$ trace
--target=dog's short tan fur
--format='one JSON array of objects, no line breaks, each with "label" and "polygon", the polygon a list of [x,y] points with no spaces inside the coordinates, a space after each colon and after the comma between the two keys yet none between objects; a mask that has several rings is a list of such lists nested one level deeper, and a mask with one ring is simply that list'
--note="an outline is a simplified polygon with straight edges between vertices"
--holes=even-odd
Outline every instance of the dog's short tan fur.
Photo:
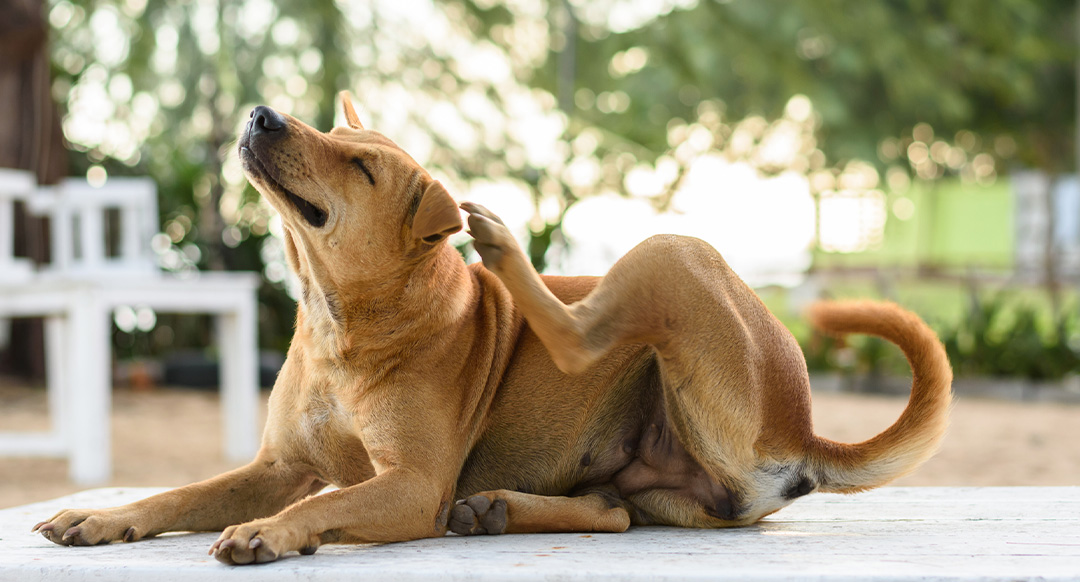
[{"label": "dog's short tan fur", "polygon": [[[321,543],[407,540],[456,533],[622,531],[632,524],[720,527],[752,523],[814,490],[852,492],[874,487],[912,470],[933,452],[945,430],[952,374],[939,341],[917,317],[889,303],[821,303],[810,312],[816,326],[831,333],[874,333],[900,345],[915,371],[911,400],[898,422],[877,437],[857,445],[838,444],[813,435],[807,369],[797,343],[711,247],[695,239],[673,236],[652,237],[631,251],[602,279],[538,276],[500,219],[476,204],[462,204],[484,265],[466,265],[444,238],[463,227],[458,209],[444,188],[390,140],[361,126],[347,96],[342,97],[348,126],[324,134],[267,108],[257,108],[240,142],[240,156],[249,179],[283,217],[288,262],[302,284],[294,339],[273,391],[261,449],[251,464],[214,478],[111,510],[65,510],[34,528],[56,543],[73,545],[136,540],[171,530],[225,530],[210,551],[225,563],[266,562],[290,551],[313,552]],[[340,489],[313,496],[328,483]]]}]

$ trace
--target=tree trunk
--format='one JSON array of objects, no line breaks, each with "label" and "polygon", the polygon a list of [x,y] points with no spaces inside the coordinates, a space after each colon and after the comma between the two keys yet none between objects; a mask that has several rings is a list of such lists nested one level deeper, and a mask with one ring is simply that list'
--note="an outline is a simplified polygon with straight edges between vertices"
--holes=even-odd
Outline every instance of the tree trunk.
[{"label": "tree trunk", "polygon": [[[35,173],[40,184],[53,184],[67,173],[67,158],[58,111],[51,98],[50,62],[47,46],[48,28],[46,14],[47,4],[42,0],[0,0],[0,55],[5,55],[0,61],[0,118],[0,167],[29,170]],[[10,345],[0,355],[0,370],[41,379],[44,373],[41,320],[23,320],[12,321]],[[28,257],[39,263],[48,259],[47,226],[44,221],[27,216],[22,207],[16,207],[15,233],[0,233],[4,236],[15,236],[15,255]]]}]

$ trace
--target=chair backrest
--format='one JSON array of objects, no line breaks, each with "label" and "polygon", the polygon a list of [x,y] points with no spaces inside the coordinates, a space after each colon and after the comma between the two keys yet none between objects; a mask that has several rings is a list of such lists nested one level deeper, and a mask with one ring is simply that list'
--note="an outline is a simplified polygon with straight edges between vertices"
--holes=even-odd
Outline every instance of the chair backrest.
[{"label": "chair backrest", "polygon": [[0,284],[15,283],[29,279],[33,273],[33,265],[30,259],[15,257],[14,252],[15,244],[15,203],[20,200],[25,203],[37,187],[36,179],[33,173],[26,171],[0,168]]},{"label": "chair backrest", "polygon": [[[29,200],[31,211],[51,217],[52,264],[42,274],[82,279],[108,279],[120,276],[154,276],[160,274],[151,249],[151,239],[159,230],[156,184],[150,178],[114,177],[99,187],[90,185],[84,178],[67,178],[55,187],[44,188]],[[110,254],[108,240],[116,240]],[[112,224],[108,217],[117,218],[120,224]]]}]

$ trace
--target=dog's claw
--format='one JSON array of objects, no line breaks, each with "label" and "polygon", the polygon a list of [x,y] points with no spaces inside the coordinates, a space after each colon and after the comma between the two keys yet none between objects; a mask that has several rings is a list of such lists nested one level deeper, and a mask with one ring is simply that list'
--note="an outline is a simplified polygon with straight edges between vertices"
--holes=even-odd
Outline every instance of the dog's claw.
[{"label": "dog's claw", "polygon": [[318,546],[305,546],[298,551],[302,555],[312,555],[317,552]]},{"label": "dog's claw", "polygon": [[128,542],[133,542],[135,539],[136,531],[134,527],[129,527],[125,532],[123,536],[123,541]]},{"label": "dog's claw", "polygon": [[460,206],[460,208],[473,215],[477,215],[493,221],[501,225],[505,224],[498,216],[482,205],[470,202],[463,202]]},{"label": "dog's claw", "polygon": [[212,549],[212,555],[219,561],[229,564],[235,563],[232,556],[233,549],[236,548],[236,540],[229,538],[231,539],[219,540]]},{"label": "dog's claw", "polygon": [[226,547],[231,547],[233,544],[233,540],[229,539],[222,539],[220,538],[214,542],[208,551],[208,555],[213,555],[217,551]]},{"label": "dog's claw", "polygon": [[249,549],[253,550],[257,548],[262,546],[263,542],[261,538],[256,537],[249,541]]},{"label": "dog's claw", "polygon": [[62,536],[62,540],[67,540],[74,537],[79,535],[83,531],[78,527],[72,527],[67,530]]}]

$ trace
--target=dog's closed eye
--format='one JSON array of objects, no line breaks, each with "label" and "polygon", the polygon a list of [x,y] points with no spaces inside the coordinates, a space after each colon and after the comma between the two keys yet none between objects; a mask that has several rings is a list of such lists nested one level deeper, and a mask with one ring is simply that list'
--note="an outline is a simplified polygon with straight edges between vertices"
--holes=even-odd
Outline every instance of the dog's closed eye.
[{"label": "dog's closed eye", "polygon": [[362,158],[354,157],[352,161],[363,173],[367,178],[373,187],[375,184],[375,179]]}]

